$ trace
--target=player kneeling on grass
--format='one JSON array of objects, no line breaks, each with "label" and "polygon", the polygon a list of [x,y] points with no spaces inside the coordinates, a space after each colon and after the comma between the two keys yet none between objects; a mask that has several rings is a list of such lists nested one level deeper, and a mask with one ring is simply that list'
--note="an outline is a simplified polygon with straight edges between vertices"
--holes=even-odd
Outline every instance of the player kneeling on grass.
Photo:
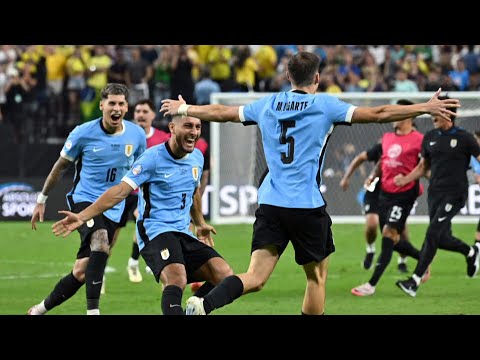
[{"label": "player kneeling on grass", "polygon": [[[204,221],[201,206],[201,195],[198,189],[203,168],[204,158],[201,152],[194,146],[201,134],[201,121],[197,118],[176,115],[168,125],[172,135],[167,142],[147,149],[133,165],[130,171],[124,176],[119,184],[109,189],[96,201],[90,206],[77,214],[67,211],[59,211],[67,216],[52,226],[54,234],[66,236],[91,218],[105,211],[128,196],[134,190],[140,187],[139,198],[139,217],[136,224],[136,231],[140,252],[146,263],[152,270],[157,282],[161,281],[164,285],[161,303],[163,315],[184,315],[181,303],[183,292],[187,283],[198,281],[207,281],[195,294],[205,294],[223,279],[234,273],[225,260],[210,246],[214,243],[210,232],[216,234],[216,230]],[[190,218],[195,223],[197,237],[189,230]]]}]

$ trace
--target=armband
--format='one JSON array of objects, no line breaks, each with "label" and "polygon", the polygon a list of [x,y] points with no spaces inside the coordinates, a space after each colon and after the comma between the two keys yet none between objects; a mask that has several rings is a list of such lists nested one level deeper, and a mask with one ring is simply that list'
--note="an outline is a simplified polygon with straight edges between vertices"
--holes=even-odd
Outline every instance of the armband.
[{"label": "armband", "polygon": [[48,197],[49,196],[47,196],[40,192],[38,195],[36,202],[39,204],[45,204]]}]

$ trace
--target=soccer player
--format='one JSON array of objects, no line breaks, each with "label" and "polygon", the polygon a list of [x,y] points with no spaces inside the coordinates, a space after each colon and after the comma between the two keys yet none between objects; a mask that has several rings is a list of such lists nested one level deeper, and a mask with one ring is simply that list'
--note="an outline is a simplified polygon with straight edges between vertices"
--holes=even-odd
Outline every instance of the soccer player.
[{"label": "soccer player", "polygon": [[[406,175],[398,174],[393,181],[399,186],[403,186],[416,180],[430,172],[428,194],[428,205],[430,221],[422,247],[419,260],[412,276],[405,280],[396,282],[397,286],[408,295],[415,297],[421,282],[421,276],[433,260],[438,248],[461,253],[465,256],[467,264],[467,277],[473,277],[477,274],[480,264],[480,248],[477,242],[473,247],[453,236],[451,223],[452,219],[465,204],[468,194],[468,181],[467,174],[471,156],[480,161],[480,147],[473,134],[460,127],[455,126],[456,108],[450,108],[452,113],[450,117],[432,116],[434,128],[426,133],[422,143],[422,157],[417,167]],[[448,96],[443,96],[438,99],[448,99]]]},{"label": "soccer player", "polygon": [[[205,286],[216,285],[224,278],[233,274],[231,268],[211,245],[213,241],[211,232],[216,233],[215,229],[204,221],[202,211],[199,187],[204,161],[203,153],[194,146],[201,135],[201,120],[190,116],[174,116],[169,124],[171,136],[168,141],[150,148],[134,163],[132,169],[124,176],[119,184],[110,188],[91,205],[77,214],[67,211],[60,211],[67,216],[53,225],[53,230],[56,235],[67,235],[99,214],[114,206],[128,196],[131,192],[139,187],[139,216],[136,223],[137,238],[141,255],[152,270],[157,282],[162,282],[164,286],[161,303],[162,311],[164,315],[184,315],[181,302],[184,289],[187,283],[206,280]],[[197,237],[189,230],[190,218],[194,222]]]},{"label": "soccer player", "polygon": [[[377,230],[379,226],[379,205],[380,183],[380,177],[371,176],[368,181],[364,186],[366,191],[363,200],[363,210],[365,217],[365,229],[366,253],[362,265],[365,270],[371,269],[375,252],[375,241],[377,237]],[[343,191],[347,190],[349,186],[349,181],[354,171],[366,161],[372,162],[375,164],[380,160],[382,153],[382,145],[378,143],[369,149],[361,152],[352,160],[348,166],[346,171],[339,184]],[[406,255],[400,254],[398,260],[398,270],[403,273],[407,272],[406,261]],[[401,235],[408,241],[408,233],[406,223]]]},{"label": "soccer player", "polygon": [[[102,112],[102,117],[77,126],[69,135],[57,160],[48,176],[38,197],[31,221],[32,229],[36,229],[36,221],[43,222],[46,201],[49,193],[61,178],[62,173],[71,163],[75,162],[76,170],[72,189],[66,196],[70,210],[79,212],[95,201],[105,190],[118,183],[130,168],[134,161],[146,148],[145,134],[140,127],[129,121],[123,121],[128,108],[128,89],[124,84],[108,83],[101,92],[100,108]],[[104,271],[111,248],[113,237],[124,208],[124,201],[119,201],[116,206],[89,219],[79,230],[81,241],[72,272],[60,280],[49,295],[39,303],[28,310],[28,315],[41,315],[64,302],[75,294],[82,285],[86,282],[87,315],[100,315],[99,300]]]},{"label": "soccer player", "polygon": [[[375,288],[391,259],[394,249],[417,259],[419,258],[419,251],[408,242],[400,237],[405,227],[406,221],[417,198],[423,191],[419,181],[413,182],[405,186],[399,187],[392,181],[397,174],[409,173],[419,162],[423,134],[415,130],[412,117],[393,123],[394,131],[385,133],[381,139],[382,153],[379,165],[381,169],[381,187],[379,197],[379,219],[382,232],[382,248],[372,275],[369,281],[352,289],[351,294],[358,296],[369,296],[375,294]],[[403,106],[412,105],[410,101],[401,99],[396,103]],[[370,178],[377,176],[375,168]],[[429,277],[428,272],[424,281]]]},{"label": "soccer player", "polygon": [[407,106],[399,105],[388,105],[373,107],[359,107],[346,103],[331,95],[316,93],[320,80],[319,68],[320,58],[311,52],[299,52],[289,59],[286,75],[292,85],[292,90],[266,96],[245,106],[203,105],[187,105],[180,95],[178,100],[164,99],[160,111],[167,115],[185,115],[197,117],[204,121],[229,122],[258,125],[262,135],[264,150],[269,171],[258,189],[258,208],[255,214],[250,264],[247,273],[229,276],[202,298],[194,296],[187,300],[186,314],[208,314],[213,310],[230,303],[243,294],[261,290],[269,278],[288,243],[292,240],[297,264],[303,267],[307,280],[306,289],[302,306],[302,314],[323,314],[325,309],[325,289],[329,256],[335,249],[331,228],[331,220],[326,210],[326,205],[319,188],[320,182],[320,170],[323,164],[327,142],[336,125],[375,122],[380,123],[397,121],[427,113],[444,116],[452,112],[445,107],[460,106],[458,100],[437,100],[440,89],[429,102]]},{"label": "soccer player", "polygon": [[[156,117],[155,106],[151,100],[147,99],[142,99],[137,102],[134,108],[134,122],[141,126],[145,132],[147,140],[147,148],[160,144],[168,140],[171,134],[158,129],[152,126],[153,121]],[[139,258],[140,254],[136,236],[136,232],[133,235],[133,244],[130,258],[128,259],[127,270],[130,281],[136,283],[143,281],[142,275],[139,269]],[[137,204],[138,200],[138,189],[130,194],[126,199],[126,204],[125,211],[120,222],[120,227],[125,227],[129,217],[133,217],[134,221],[138,216]],[[115,235],[118,236],[118,231]],[[147,273],[149,269],[147,266]]]}]

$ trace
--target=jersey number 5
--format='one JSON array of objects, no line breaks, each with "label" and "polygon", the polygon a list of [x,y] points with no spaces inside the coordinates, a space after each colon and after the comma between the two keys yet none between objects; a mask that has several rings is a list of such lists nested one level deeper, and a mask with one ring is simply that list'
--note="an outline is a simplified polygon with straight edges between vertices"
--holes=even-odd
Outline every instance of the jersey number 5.
[{"label": "jersey number 5", "polygon": [[291,136],[286,137],[287,130],[288,128],[295,127],[296,123],[292,120],[290,121],[282,121],[281,123],[281,127],[280,144],[288,144],[288,153],[282,152],[281,153],[281,161],[285,164],[291,164],[294,159],[294,147],[295,141],[293,137]]}]

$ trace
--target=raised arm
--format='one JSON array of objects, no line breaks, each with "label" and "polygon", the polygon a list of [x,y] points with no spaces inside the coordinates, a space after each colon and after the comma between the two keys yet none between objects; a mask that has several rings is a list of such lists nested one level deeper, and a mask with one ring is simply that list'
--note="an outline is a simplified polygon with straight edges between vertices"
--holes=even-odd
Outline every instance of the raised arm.
[{"label": "raised arm", "polygon": [[164,113],[164,116],[168,115],[172,116],[177,115],[182,115],[187,116],[187,111],[189,116],[195,117],[204,121],[217,122],[240,122],[239,110],[239,106],[229,106],[217,104],[211,105],[188,105],[180,94],[179,96],[179,100],[166,99],[162,100],[162,105],[160,111]]},{"label": "raised arm", "polygon": [[361,164],[367,160],[367,151],[363,151],[357,155],[350,163],[346,171],[339,184],[341,188],[345,191],[348,189],[349,185],[349,180],[351,176],[354,172]]},{"label": "raised arm", "polygon": [[52,225],[52,230],[56,236],[61,235],[65,237],[89,220],[111,208],[127,197],[133,190],[133,189],[130,185],[123,181],[118,184],[108,189],[93,203],[88,207],[81,211],[80,213],[76,214],[69,211],[59,211],[60,214],[66,215],[66,217]]},{"label": "raised arm", "polygon": [[36,221],[44,222],[44,214],[46,205],[46,201],[50,192],[55,186],[62,177],[63,173],[68,167],[71,163],[70,161],[60,156],[56,162],[53,166],[50,172],[45,181],[41,192],[37,198],[37,202],[34,209],[31,220],[32,229],[36,231]]},{"label": "raised arm", "polygon": [[409,118],[415,117],[424,114],[430,114],[433,116],[440,116],[450,121],[449,115],[454,116],[457,114],[447,108],[457,108],[461,106],[458,99],[451,99],[439,100],[438,97],[441,92],[441,87],[428,102],[410,105],[385,105],[373,107],[359,107],[354,110],[352,117],[352,123],[370,123],[374,122],[381,123],[400,121]]}]

